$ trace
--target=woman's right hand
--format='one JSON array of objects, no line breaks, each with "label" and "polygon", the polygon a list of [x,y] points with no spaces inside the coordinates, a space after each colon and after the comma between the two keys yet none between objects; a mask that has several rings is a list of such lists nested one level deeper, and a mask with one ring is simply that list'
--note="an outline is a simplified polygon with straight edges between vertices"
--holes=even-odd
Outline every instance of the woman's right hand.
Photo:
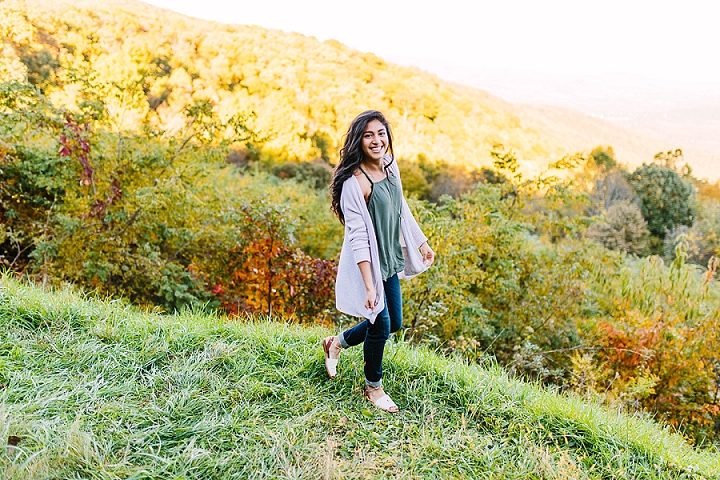
[{"label": "woman's right hand", "polygon": [[365,308],[373,312],[378,303],[377,298],[377,293],[373,281],[370,263],[369,261],[363,261],[358,264],[366,290],[366,299],[364,303]]},{"label": "woman's right hand", "polygon": [[377,300],[377,294],[375,288],[367,289],[365,304],[365,308],[373,312],[378,303]]}]

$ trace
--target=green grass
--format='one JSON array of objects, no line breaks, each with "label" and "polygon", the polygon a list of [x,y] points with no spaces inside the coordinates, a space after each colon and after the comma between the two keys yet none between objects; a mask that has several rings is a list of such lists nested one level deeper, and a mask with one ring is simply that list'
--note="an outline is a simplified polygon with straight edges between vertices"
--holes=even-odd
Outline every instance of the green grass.
[{"label": "green grass", "polygon": [[[680,436],[650,421],[624,415],[506,377],[502,370],[461,364],[423,349],[392,342],[386,349],[386,388],[403,410],[397,416],[376,411],[362,396],[362,349],[343,351],[337,380],[326,379],[319,341],[328,331],[261,321],[244,323],[198,314],[160,315],[143,313],[120,302],[94,300],[66,291],[45,292],[5,276],[0,279],[0,477],[4,479],[75,478],[185,478],[609,478],[720,478],[720,454],[691,448]],[[21,437],[17,448],[5,445],[11,436]]]}]

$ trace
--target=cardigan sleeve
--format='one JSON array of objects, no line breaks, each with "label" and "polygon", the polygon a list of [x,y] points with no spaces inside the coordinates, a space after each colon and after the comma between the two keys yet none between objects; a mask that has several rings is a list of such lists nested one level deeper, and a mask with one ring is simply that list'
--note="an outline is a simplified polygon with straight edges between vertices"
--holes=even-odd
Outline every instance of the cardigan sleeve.
[{"label": "cardigan sleeve", "polygon": [[[420,246],[429,239],[424,234],[411,212],[403,192],[402,199],[402,214],[408,221],[410,228],[410,233],[412,237],[410,244]],[[400,187],[402,190],[402,180],[400,176],[399,168],[395,160],[390,167],[399,180]]]},{"label": "cardigan sleeve", "polygon": [[412,236],[412,245],[416,245],[419,246],[428,241],[428,238],[425,236],[411,212],[407,203],[403,195],[402,202],[402,213],[407,219],[409,223],[410,229],[410,233]]},{"label": "cardigan sleeve", "polygon": [[357,181],[351,176],[343,185],[340,202],[341,207],[345,220],[345,235],[348,237],[356,264],[358,264],[364,261],[371,262],[371,257],[369,235],[368,228],[363,218],[361,207],[357,201],[357,192],[352,192],[353,185],[348,182]]}]

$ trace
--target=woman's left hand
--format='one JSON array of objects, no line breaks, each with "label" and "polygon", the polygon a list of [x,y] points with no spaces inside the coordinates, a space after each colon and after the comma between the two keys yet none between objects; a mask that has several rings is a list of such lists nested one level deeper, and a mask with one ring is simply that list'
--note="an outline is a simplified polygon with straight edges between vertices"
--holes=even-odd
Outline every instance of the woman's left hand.
[{"label": "woman's left hand", "polygon": [[429,268],[433,263],[435,258],[435,254],[427,242],[426,242],[421,245],[420,249],[423,259],[423,263]]}]

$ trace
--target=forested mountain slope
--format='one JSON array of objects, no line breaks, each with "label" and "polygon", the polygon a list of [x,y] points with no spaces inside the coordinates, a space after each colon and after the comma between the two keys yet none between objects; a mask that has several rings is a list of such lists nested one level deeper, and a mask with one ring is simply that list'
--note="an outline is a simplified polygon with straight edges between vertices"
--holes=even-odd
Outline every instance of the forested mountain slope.
[{"label": "forested mountain slope", "polygon": [[389,64],[371,53],[358,52],[335,41],[320,42],[313,37],[253,26],[221,24],[187,17],[136,1],[7,0],[2,4],[5,42],[0,60],[0,70],[4,78],[27,78],[57,102],[72,105],[85,100],[78,97],[78,83],[91,83],[106,98],[114,98],[114,127],[133,130],[142,126],[171,131],[181,127],[181,111],[194,100],[210,100],[222,117],[243,113],[251,117],[247,124],[264,138],[261,153],[278,160],[310,160],[321,157],[333,164],[347,123],[361,110],[374,107],[387,113],[395,129],[398,156],[412,160],[421,154],[432,161],[442,160],[475,167],[490,164],[489,150],[500,143],[519,152],[525,170],[535,171],[565,153],[590,149],[599,144],[612,144],[621,162],[635,164],[651,159],[653,153],[668,147],[599,120],[579,126],[576,113],[569,115],[510,104],[479,90],[450,83],[420,70]]}]

